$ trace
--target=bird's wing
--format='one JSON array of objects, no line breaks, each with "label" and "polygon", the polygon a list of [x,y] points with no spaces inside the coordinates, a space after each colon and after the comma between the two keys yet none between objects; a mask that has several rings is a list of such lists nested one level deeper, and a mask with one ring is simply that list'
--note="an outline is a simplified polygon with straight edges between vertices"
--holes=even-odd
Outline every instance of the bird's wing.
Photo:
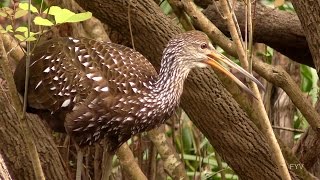
[{"label": "bird's wing", "polygon": [[131,128],[137,125],[136,120],[140,119],[134,113],[130,113],[130,110],[124,109],[127,107],[117,107],[119,96],[105,96],[105,94],[94,91],[92,91],[85,100],[84,102],[74,107],[72,112],[69,113],[66,117],[65,123],[65,127],[67,131],[80,146],[89,145],[94,143],[103,138],[106,138],[108,145],[108,150],[113,151],[117,149],[121,144],[129,139],[133,135]]},{"label": "bird's wing", "polygon": [[[59,39],[50,40],[36,47],[31,58],[30,69],[30,74],[28,92],[28,105],[33,108],[38,109],[47,109],[53,113],[62,108],[71,109],[77,104],[81,104],[93,90],[100,93],[117,94],[125,94],[146,88],[143,84],[156,76],[156,72],[148,60],[139,53],[127,47],[111,43],[107,43],[84,38],[80,39],[68,38],[57,38]],[[18,90],[22,93],[24,90],[24,75],[25,63],[23,59],[19,64],[15,72],[15,79]]]}]

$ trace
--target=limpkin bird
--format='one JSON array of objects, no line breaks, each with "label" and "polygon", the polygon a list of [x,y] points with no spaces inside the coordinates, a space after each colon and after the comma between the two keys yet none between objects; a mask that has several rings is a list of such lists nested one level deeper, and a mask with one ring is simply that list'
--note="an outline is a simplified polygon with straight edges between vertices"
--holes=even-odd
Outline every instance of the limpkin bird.
[{"label": "limpkin bird", "polygon": [[[220,70],[233,79],[246,91],[251,92],[246,86],[229,72],[225,67],[220,64],[222,62],[236,69],[244,75],[260,85],[259,81],[243,69],[221,54],[217,52],[204,33],[197,31],[192,31],[177,35],[170,40],[163,53],[160,72],[158,74],[149,61],[137,51],[121,45],[84,38],[58,38],[49,40],[35,48],[30,65],[30,74],[28,90],[28,111],[38,113],[59,131],[65,130],[80,146],[91,144],[103,138],[107,139],[109,151],[114,151],[132,136],[140,132],[149,130],[163,123],[171,116],[178,105],[180,97],[183,91],[183,84],[190,70],[195,67],[203,68],[210,65]],[[14,76],[17,88],[22,95],[24,91],[25,67],[25,61],[21,61],[16,70]]]}]

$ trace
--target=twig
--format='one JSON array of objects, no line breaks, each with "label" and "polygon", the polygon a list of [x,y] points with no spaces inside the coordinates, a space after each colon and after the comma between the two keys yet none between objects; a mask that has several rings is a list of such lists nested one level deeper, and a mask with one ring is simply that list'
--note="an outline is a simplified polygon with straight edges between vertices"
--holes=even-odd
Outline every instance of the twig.
[{"label": "twig", "polygon": [[135,51],[135,47],[134,42],[132,29],[131,18],[131,8],[132,0],[129,0],[128,7],[128,23],[130,35],[131,37],[131,41],[132,47]]},{"label": "twig", "polygon": [[303,133],[306,131],[298,129],[297,129],[285,127],[277,126],[273,125],[272,128],[275,129],[279,129],[289,131]]}]

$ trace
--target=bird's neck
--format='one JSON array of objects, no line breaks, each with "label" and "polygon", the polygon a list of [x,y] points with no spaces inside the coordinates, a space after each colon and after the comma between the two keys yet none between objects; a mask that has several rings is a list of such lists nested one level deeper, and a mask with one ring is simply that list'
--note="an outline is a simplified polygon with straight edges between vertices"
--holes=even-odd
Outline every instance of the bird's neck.
[{"label": "bird's neck", "polygon": [[166,63],[162,62],[162,64],[158,77],[158,79],[154,82],[152,90],[153,89],[154,98],[155,98],[162,103],[158,105],[162,106],[159,108],[162,109],[166,111],[173,111],[178,105],[179,104],[181,95],[182,95],[184,82],[187,77],[190,70],[181,68],[176,62],[175,60],[166,58]]}]

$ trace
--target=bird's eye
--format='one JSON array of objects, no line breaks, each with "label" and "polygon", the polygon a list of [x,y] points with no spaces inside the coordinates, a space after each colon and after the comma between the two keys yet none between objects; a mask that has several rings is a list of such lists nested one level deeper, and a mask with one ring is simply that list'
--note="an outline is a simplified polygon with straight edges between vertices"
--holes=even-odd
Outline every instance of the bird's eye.
[{"label": "bird's eye", "polygon": [[202,43],[204,44],[201,44],[200,48],[203,49],[207,49],[208,48],[208,44],[206,43]]}]

